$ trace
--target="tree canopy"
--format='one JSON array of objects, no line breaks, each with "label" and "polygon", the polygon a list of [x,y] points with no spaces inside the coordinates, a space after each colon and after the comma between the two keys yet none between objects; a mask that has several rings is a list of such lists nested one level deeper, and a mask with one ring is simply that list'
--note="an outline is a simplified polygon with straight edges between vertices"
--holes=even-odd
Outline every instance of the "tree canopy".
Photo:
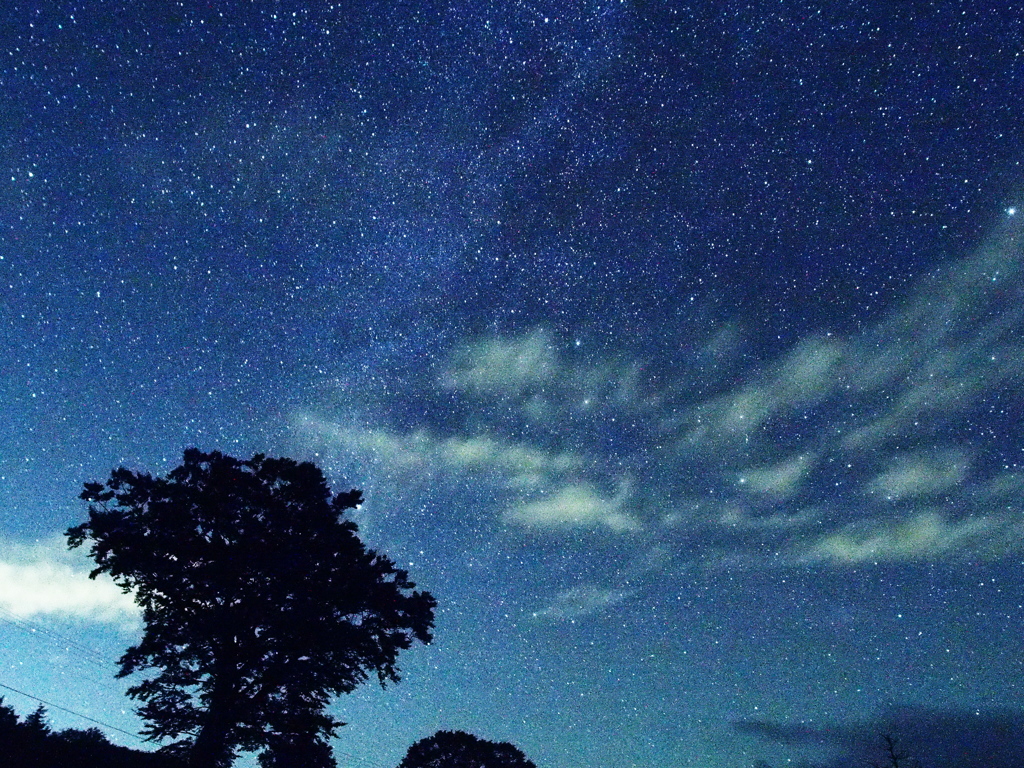
[{"label": "tree canopy", "polygon": [[508,742],[492,742],[461,731],[439,731],[432,736],[419,740],[411,746],[398,768],[536,768],[535,764],[527,758],[521,750]]},{"label": "tree canopy", "polygon": [[320,469],[310,463],[257,455],[246,462],[220,453],[188,449],[181,465],[162,478],[118,468],[105,483],[86,483],[81,498],[89,502],[88,521],[67,530],[70,548],[91,541],[90,555],[97,564],[91,576],[107,573],[126,591],[132,591],[143,611],[144,637],[121,657],[119,676],[156,670],[129,690],[129,695],[143,702],[138,711],[147,722],[144,734],[152,740],[178,739],[176,751],[187,753],[191,766],[217,768],[230,764],[237,749],[265,751],[265,764],[284,767],[324,753],[332,763],[326,740],[341,724],[324,711],[333,696],[351,691],[375,673],[381,685],[399,680],[398,655],[416,640],[429,644],[436,600],[427,592],[414,591],[415,584],[389,558],[365,547],[345,512],[363,501],[357,489],[333,496]]}]

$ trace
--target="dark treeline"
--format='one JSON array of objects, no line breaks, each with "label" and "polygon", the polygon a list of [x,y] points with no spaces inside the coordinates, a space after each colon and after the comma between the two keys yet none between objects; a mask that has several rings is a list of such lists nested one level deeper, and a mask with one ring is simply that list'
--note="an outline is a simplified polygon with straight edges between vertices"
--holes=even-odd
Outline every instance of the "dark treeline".
[{"label": "dark treeline", "polygon": [[23,719],[0,697],[0,763],[6,768],[139,768],[184,768],[184,760],[169,755],[135,750],[111,743],[98,728],[55,730],[48,725],[45,708],[41,706]]},{"label": "dark treeline", "polygon": [[[53,730],[48,723],[45,707],[41,705],[24,719],[20,719],[15,710],[0,697],[0,767],[12,768],[187,768],[186,758],[162,752],[146,752],[111,743],[98,728]],[[536,768],[535,764],[513,745],[488,741],[461,731],[440,731],[430,737],[422,739],[412,746],[398,768]]]}]

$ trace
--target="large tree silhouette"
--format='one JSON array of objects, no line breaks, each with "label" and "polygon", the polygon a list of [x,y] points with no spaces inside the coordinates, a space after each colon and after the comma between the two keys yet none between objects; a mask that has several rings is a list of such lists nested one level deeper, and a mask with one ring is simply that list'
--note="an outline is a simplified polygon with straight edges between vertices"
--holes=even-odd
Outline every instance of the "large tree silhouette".
[{"label": "large tree silhouette", "polygon": [[492,742],[461,731],[439,731],[432,736],[419,740],[411,746],[398,768],[536,768],[535,764],[526,757],[521,750],[508,742]]},{"label": "large tree silhouette", "polygon": [[121,656],[119,677],[150,669],[158,671],[129,689],[129,695],[144,702],[138,710],[147,723],[143,733],[152,740],[176,739],[194,768],[222,768],[230,764],[237,750],[266,750],[269,765],[292,766],[301,755],[330,753],[325,741],[341,724],[324,711],[333,696],[351,691],[375,672],[381,685],[398,680],[397,655],[415,640],[430,643],[435,601],[429,593],[413,591],[414,583],[389,558],[366,548],[344,512],[362,502],[359,490],[333,495],[316,465],[258,455],[247,461],[189,448],[181,465],[163,478],[117,468],[105,483],[87,483],[81,497],[90,503],[88,521],[67,531],[70,548],[91,540],[90,556],[98,563],[91,576],[107,573],[143,607],[144,634],[140,643]]}]

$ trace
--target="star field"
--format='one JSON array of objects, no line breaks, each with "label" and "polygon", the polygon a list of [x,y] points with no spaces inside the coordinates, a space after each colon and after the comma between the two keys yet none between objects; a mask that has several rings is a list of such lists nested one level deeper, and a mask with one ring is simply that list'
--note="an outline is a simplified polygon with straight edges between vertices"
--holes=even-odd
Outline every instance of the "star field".
[{"label": "star field", "polygon": [[[402,658],[403,682],[384,691],[366,687],[339,701],[338,763],[391,768],[414,741],[443,728],[514,743],[542,768],[851,764],[876,759],[878,734],[892,731],[925,766],[1011,766],[1024,726],[1020,705],[1024,480],[1021,229],[1024,6],[870,2],[686,4],[615,0],[509,2],[196,3],[14,2],[0,20],[0,403],[0,683],[130,732],[140,727],[112,671],[139,626],[129,601],[102,583],[82,581],[88,562],[63,550],[62,532],[84,516],[78,490],[119,465],[162,474],[191,446],[247,457],[258,452],[318,462],[336,488],[361,487],[368,503],[355,515],[367,543],[388,553],[440,601],[435,642]],[[86,727],[69,712],[50,710],[59,727]],[[24,715],[38,702],[0,691]]]}]

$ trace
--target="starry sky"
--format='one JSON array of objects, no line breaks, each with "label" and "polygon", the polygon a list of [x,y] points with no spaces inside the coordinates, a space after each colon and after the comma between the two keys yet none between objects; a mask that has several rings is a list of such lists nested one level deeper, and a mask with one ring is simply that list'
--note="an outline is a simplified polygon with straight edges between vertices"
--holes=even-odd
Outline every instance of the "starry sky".
[{"label": "starry sky", "polygon": [[118,466],[162,474],[179,464],[184,447],[315,460],[337,490],[360,487],[368,501],[355,515],[365,541],[392,557],[439,600],[435,642],[402,657],[403,681],[383,691],[370,685],[338,701],[334,712],[348,723],[334,743],[340,765],[393,768],[414,741],[443,728],[516,744],[541,768],[706,768],[864,764],[887,732],[931,768],[1021,766],[1024,670],[1024,272],[1024,7],[1016,3],[585,0],[349,0],[343,3],[12,0],[0,18],[0,694],[23,715],[46,700],[55,727],[103,726],[110,739],[136,747],[139,724],[113,675],[117,657],[139,634],[137,611],[112,584],[84,579],[90,561],[65,549],[61,533],[86,515],[77,493]]}]

